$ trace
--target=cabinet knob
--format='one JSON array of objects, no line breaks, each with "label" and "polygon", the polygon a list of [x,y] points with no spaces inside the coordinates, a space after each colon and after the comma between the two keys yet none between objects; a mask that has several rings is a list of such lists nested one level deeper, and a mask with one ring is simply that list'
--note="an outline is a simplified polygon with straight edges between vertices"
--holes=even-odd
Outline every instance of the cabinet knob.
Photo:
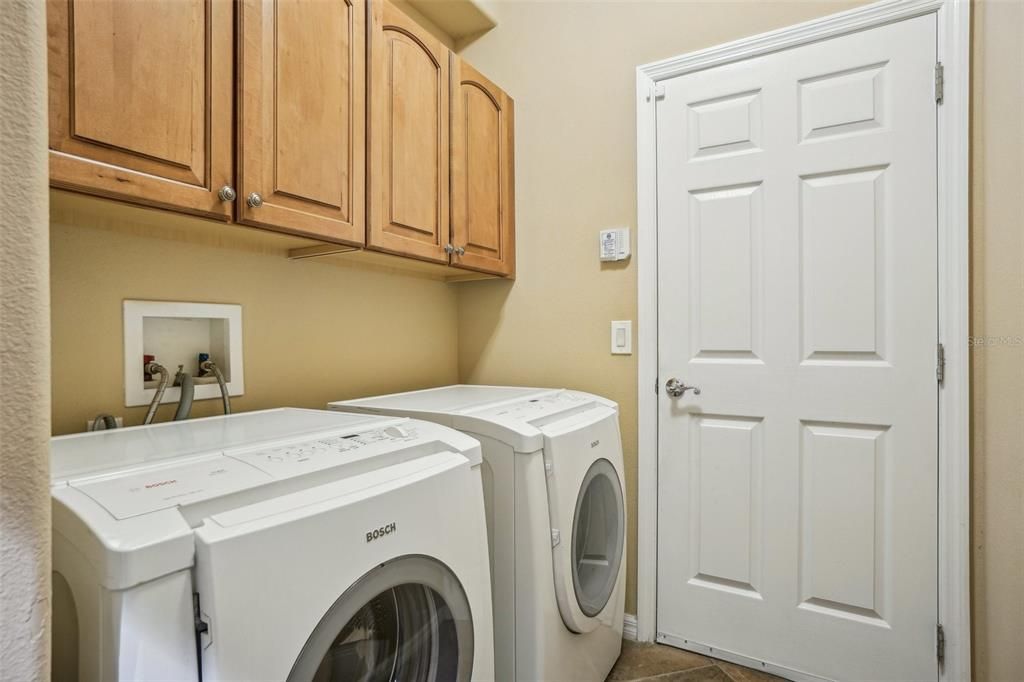
[{"label": "cabinet knob", "polygon": [[458,247],[455,249],[455,253],[457,256],[461,256],[465,255],[465,248],[463,247]]},{"label": "cabinet knob", "polygon": [[263,205],[263,200],[262,196],[259,193],[253,192],[248,195],[247,202],[248,206],[252,208],[257,208]]},{"label": "cabinet knob", "polygon": [[223,202],[232,202],[237,198],[237,194],[234,188],[229,185],[224,185],[218,192],[218,198]]},{"label": "cabinet knob", "polygon": [[444,245],[444,252],[450,255],[454,253],[455,249],[452,244],[449,243]]}]

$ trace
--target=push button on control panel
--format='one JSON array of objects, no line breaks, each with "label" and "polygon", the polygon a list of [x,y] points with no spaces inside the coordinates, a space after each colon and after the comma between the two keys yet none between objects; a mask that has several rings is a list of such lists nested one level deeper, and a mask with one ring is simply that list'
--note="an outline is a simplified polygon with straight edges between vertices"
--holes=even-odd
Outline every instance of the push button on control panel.
[{"label": "push button on control panel", "polygon": [[384,433],[389,437],[395,439],[404,439],[412,437],[408,430],[399,426],[391,426],[384,429]]}]

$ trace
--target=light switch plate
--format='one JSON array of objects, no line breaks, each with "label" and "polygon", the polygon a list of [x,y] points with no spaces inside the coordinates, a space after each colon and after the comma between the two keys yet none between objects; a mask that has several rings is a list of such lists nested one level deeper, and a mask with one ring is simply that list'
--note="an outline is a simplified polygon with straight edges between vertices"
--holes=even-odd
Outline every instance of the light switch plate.
[{"label": "light switch plate", "polygon": [[627,355],[632,354],[632,320],[627,320],[623,321],[611,321],[611,354],[623,354]]}]

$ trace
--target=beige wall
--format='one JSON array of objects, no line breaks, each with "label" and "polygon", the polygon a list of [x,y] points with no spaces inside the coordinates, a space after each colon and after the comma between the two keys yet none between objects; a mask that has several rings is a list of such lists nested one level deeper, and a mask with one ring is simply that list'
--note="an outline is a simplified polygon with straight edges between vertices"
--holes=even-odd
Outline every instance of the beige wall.
[{"label": "beige wall", "polygon": [[796,23],[858,4],[811,2],[505,2],[497,5],[498,27],[465,49],[461,54],[511,93],[516,104],[518,278],[515,284],[490,281],[462,285],[459,291],[459,370],[462,381],[575,387],[604,395],[620,403],[630,520],[627,612],[635,612],[637,425],[636,356],[610,356],[610,320],[636,319],[636,263],[602,265],[597,258],[599,229],[629,225],[635,242],[636,194],[635,67],[641,64]]},{"label": "beige wall", "polygon": [[46,84],[45,19],[43,3],[0,0],[0,233],[0,455],[0,680],[49,680],[50,532],[49,459],[49,343],[47,243]]},{"label": "beige wall", "polygon": [[[247,395],[235,401],[239,410],[286,404],[319,406],[327,399],[461,381],[572,386],[609,396],[621,403],[631,518],[636,518],[636,358],[609,355],[609,320],[636,318],[635,265],[601,265],[595,256],[599,228],[635,225],[635,133],[633,96],[634,66],[844,9],[858,2],[495,2],[499,27],[465,49],[462,54],[515,96],[517,109],[518,280],[514,283],[489,281],[456,285],[331,262],[290,263],[281,256],[287,242],[260,233],[86,200],[56,197],[53,230],[53,412],[55,433],[76,431],[99,410],[122,414],[121,299],[134,298],[236,302],[244,305]],[[1020,221],[1024,158],[1024,2],[993,0],[975,7],[972,235],[974,335],[1024,336],[1024,235]],[[973,352],[974,448],[974,648],[977,680],[1015,681],[1024,669],[1024,569],[1024,345],[1000,343]],[[635,569],[630,557],[628,611],[635,609]],[[197,402],[196,414],[217,413],[217,401]],[[142,408],[127,411],[128,423],[139,423]],[[628,544],[636,547],[635,523]]]},{"label": "beige wall", "polygon": [[[517,283],[481,282],[462,286],[459,297],[459,368],[463,381],[574,386],[606,395],[621,403],[631,517],[636,518],[636,358],[609,355],[609,320],[636,318],[636,266],[602,266],[596,259],[597,231],[603,227],[635,226],[635,172],[634,69],[637,65],[834,12],[858,3],[800,2],[506,2],[498,4],[498,27],[461,53],[510,92],[517,104],[517,204],[519,276]],[[1020,680],[1024,665],[1024,481],[1024,344],[1006,342],[973,351],[973,406],[974,651],[976,679],[995,682]],[[976,4],[974,16],[973,175],[973,335],[1024,337],[1024,233],[1020,219],[1024,184],[1024,1],[992,0]],[[635,609],[635,552],[629,568],[627,610]],[[635,548],[635,520],[631,525],[629,546]]]},{"label": "beige wall", "polygon": [[1024,1],[995,0],[976,4],[973,15],[972,246],[972,335],[981,342],[972,350],[973,398],[973,600],[975,676],[977,680],[1008,682],[1024,678],[1024,444],[1024,223],[1021,218],[1024,207],[1024,12]]},{"label": "beige wall", "polygon": [[[347,266],[344,255],[322,260],[287,261],[283,253],[294,240],[259,231],[144,210],[53,191],[52,225],[53,431],[58,434],[85,430],[85,422],[101,412],[126,416],[126,424],[140,424],[146,408],[124,408],[122,302],[126,298],[234,303],[242,304],[246,394],[232,400],[237,411],[283,406],[323,407],[328,400],[456,382],[456,285],[382,270]],[[197,401],[193,416],[219,414],[220,400]],[[175,406],[166,404],[156,418],[161,421],[171,418]]]}]

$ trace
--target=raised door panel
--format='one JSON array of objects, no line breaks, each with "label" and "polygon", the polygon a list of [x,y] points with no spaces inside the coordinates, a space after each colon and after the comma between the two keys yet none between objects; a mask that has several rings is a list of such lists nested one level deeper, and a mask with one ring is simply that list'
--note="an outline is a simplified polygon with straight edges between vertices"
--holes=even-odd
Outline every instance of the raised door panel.
[{"label": "raised door panel", "polygon": [[219,188],[232,183],[232,139],[233,4],[200,0],[152,0],[144,3],[107,0],[50,0],[48,6],[50,178],[53,186],[228,219],[232,206],[218,198]]},{"label": "raised door panel", "polygon": [[[363,245],[365,233],[364,174],[365,160],[365,0],[245,0],[241,3],[239,85],[240,98],[239,151],[239,214],[241,222],[338,242]],[[255,192],[263,201],[254,207],[247,199]]]},{"label": "raised door panel", "polygon": [[449,243],[449,55],[445,47],[395,7],[386,2],[372,2],[370,41],[370,120],[369,225],[367,247],[438,262],[449,262],[445,246]]},{"label": "raised door panel", "polygon": [[514,219],[514,110],[512,98],[459,57],[452,57],[451,194],[452,243],[456,250],[451,262],[456,266],[504,276],[513,276],[515,267]]}]

